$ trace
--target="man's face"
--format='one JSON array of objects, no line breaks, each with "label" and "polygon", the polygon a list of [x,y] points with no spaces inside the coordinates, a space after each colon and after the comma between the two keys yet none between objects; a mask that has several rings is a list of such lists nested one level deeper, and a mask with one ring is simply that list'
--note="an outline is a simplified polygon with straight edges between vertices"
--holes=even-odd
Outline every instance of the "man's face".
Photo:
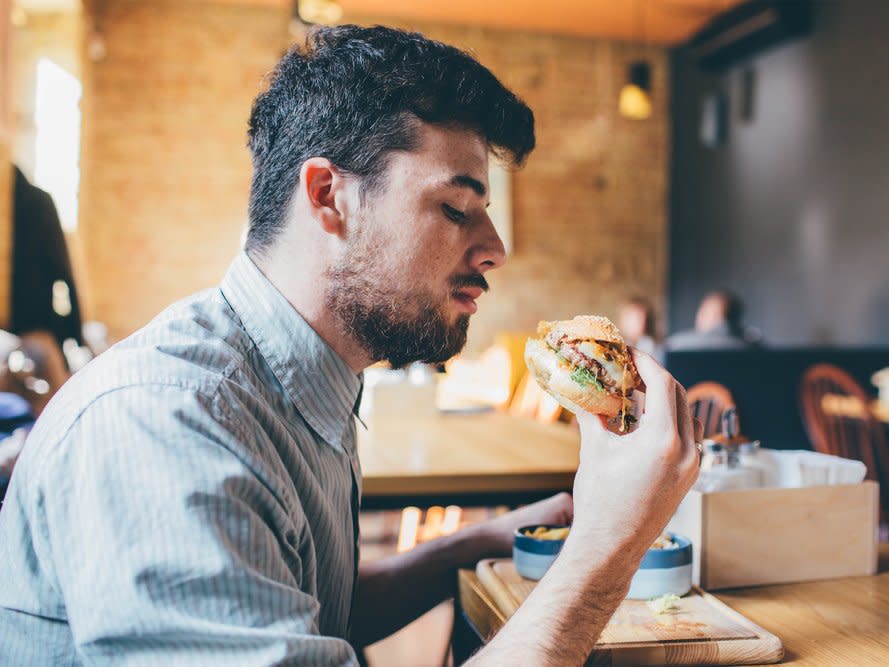
[{"label": "man's face", "polygon": [[388,360],[396,368],[413,361],[444,362],[465,346],[469,316],[478,310],[475,301],[487,288],[483,273],[504,263],[505,250],[485,210],[488,202],[487,148],[482,139],[470,131],[437,127],[420,123],[418,148],[410,153],[391,153],[389,165],[379,189],[368,194],[358,216],[347,222],[346,250],[328,273],[330,288],[326,296],[326,304],[338,315],[347,333],[355,337],[374,360]]}]

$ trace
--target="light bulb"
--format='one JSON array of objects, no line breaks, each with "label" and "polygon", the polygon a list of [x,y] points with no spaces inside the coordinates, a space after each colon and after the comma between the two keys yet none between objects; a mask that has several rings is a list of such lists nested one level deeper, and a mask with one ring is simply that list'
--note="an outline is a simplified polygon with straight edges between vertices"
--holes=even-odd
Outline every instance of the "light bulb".
[{"label": "light bulb", "polygon": [[299,15],[300,19],[307,23],[329,25],[334,24],[342,18],[343,11],[339,3],[334,0],[300,0],[298,7]]},{"label": "light bulb", "polygon": [[644,120],[650,118],[652,111],[652,105],[650,97],[648,93],[640,87],[632,83],[628,83],[621,89],[619,100],[619,112],[625,117],[636,120]]}]

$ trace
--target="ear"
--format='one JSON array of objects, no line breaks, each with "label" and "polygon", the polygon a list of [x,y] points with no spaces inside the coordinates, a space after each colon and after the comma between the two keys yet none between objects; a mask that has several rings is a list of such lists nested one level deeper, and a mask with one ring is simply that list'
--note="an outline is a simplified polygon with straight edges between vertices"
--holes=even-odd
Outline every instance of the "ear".
[{"label": "ear", "polygon": [[346,186],[346,178],[327,158],[313,157],[305,161],[301,168],[299,186],[311,216],[325,232],[344,239],[346,230],[346,212],[341,209],[344,199],[341,192]]}]

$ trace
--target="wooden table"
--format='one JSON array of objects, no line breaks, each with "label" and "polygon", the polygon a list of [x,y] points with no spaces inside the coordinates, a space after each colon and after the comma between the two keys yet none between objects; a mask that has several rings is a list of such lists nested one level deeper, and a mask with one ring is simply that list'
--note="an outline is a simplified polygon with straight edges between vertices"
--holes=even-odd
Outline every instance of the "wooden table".
[{"label": "wooden table", "polygon": [[498,413],[472,415],[434,415],[422,417],[377,417],[368,423],[368,431],[358,426],[358,448],[363,477],[363,507],[396,507],[408,504],[446,504],[452,502],[467,505],[525,502],[571,488],[578,463],[579,432],[565,423],[547,424]]},{"label": "wooden table", "polygon": [[[714,592],[718,598],[754,622],[781,639],[785,648],[784,662],[802,667],[821,667],[836,665],[861,667],[889,665],[889,545],[881,543],[879,575],[874,576]],[[454,634],[454,656],[462,661],[486,638],[491,637],[504,623],[502,615],[487,595],[472,570],[460,570]]]}]

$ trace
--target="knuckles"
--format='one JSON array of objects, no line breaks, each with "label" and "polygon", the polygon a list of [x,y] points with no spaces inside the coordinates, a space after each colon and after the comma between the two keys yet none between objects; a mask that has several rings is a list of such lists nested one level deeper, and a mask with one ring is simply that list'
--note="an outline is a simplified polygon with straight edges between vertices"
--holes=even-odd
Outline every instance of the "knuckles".
[{"label": "knuckles", "polygon": [[564,491],[559,493],[554,496],[556,503],[562,506],[569,507],[572,505],[573,500],[571,494]]}]

